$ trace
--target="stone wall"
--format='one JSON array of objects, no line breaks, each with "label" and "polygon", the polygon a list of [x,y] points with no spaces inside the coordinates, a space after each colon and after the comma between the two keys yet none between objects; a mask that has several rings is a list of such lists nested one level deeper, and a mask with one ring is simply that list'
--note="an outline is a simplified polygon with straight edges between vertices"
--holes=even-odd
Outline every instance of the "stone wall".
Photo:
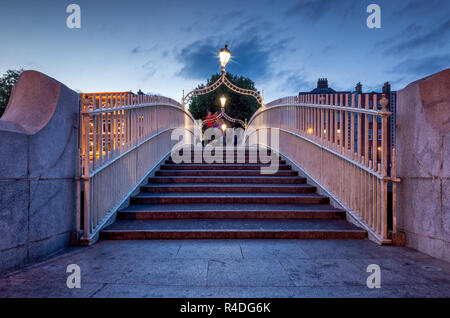
[{"label": "stone wall", "polygon": [[75,183],[78,140],[78,121],[79,115],[78,94],[55,80],[41,73],[33,71],[26,71],[22,75],[13,90],[9,104],[0,122],[0,231],[1,235],[0,246],[0,271],[9,270],[40,259],[68,246],[71,232],[75,230],[76,214],[76,188]]},{"label": "stone wall", "polygon": [[397,208],[399,229],[406,233],[406,242],[408,246],[435,257],[450,261],[450,68],[441,72],[415,82],[398,92],[397,99],[397,107],[396,139],[398,167],[398,175],[401,179],[398,195]]}]

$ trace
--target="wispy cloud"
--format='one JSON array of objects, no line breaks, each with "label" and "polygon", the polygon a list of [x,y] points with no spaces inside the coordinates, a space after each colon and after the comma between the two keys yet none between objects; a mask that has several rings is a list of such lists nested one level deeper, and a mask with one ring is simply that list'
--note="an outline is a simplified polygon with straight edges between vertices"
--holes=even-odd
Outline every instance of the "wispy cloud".
[{"label": "wispy cloud", "polygon": [[158,47],[156,44],[150,47],[145,48],[141,47],[143,46],[137,45],[131,49],[130,53],[134,55],[135,54],[139,54],[153,51]]},{"label": "wispy cloud", "polygon": [[[436,47],[438,45],[442,45],[449,42],[450,38],[450,17],[448,19],[436,27],[427,32],[423,33],[417,33],[419,27],[413,24],[409,26],[406,30],[409,33],[413,34],[413,36],[407,39],[402,41],[402,38],[400,36],[400,42],[392,40],[393,44],[386,49],[386,54],[399,54],[403,53],[407,51],[414,50],[425,47],[430,46]],[[404,37],[408,37],[408,35],[404,33]]]},{"label": "wispy cloud", "polygon": [[335,0],[298,0],[295,5],[294,5],[285,12],[285,16],[288,17],[300,16],[302,19],[310,21],[317,21],[322,20],[325,16],[331,12],[338,12],[340,16],[346,19],[356,9],[361,6],[360,1],[356,0],[337,1]]},{"label": "wispy cloud", "polygon": [[422,26],[415,24],[417,23],[414,23],[410,24],[405,28],[401,31],[392,36],[386,38],[376,43],[375,46],[377,49],[381,47],[392,47],[392,45],[399,42],[399,39],[409,39],[412,37],[416,36],[422,32],[424,28]]},{"label": "wispy cloud", "polygon": [[450,67],[450,54],[445,54],[443,55],[436,55],[420,58],[410,58],[405,60],[398,64],[393,68],[391,72],[395,74],[396,73],[408,75],[412,75],[416,77],[424,76],[429,75]]},{"label": "wispy cloud", "polygon": [[131,54],[138,54],[142,52],[142,48],[139,46],[134,47],[131,51]]},{"label": "wispy cloud", "polygon": [[295,5],[286,12],[287,17],[298,15],[300,15],[304,18],[310,20],[318,20],[322,18],[331,10],[331,6],[333,6],[335,1],[325,0],[299,0]]},{"label": "wispy cloud", "polygon": [[415,15],[419,15],[423,16],[424,14],[431,13],[435,13],[437,9],[442,8],[448,0],[426,0],[428,1],[420,0],[409,0],[406,5],[402,6],[396,11],[395,10],[394,16],[399,17],[411,16]]},{"label": "wispy cloud", "polygon": [[[247,37],[240,36],[238,40],[231,41],[230,49],[232,53],[232,58],[230,62],[227,66],[227,70],[235,74],[246,76],[256,80],[268,75],[272,60],[280,50],[284,49],[288,40],[271,41],[270,37],[263,37],[257,34],[250,36],[249,32]],[[203,79],[208,78],[214,73],[220,71],[218,63],[218,51],[223,45],[222,39],[217,38],[209,38],[191,44],[185,47],[176,54],[177,60],[183,65],[177,75],[186,79]]]},{"label": "wispy cloud", "polygon": [[314,83],[306,79],[307,77],[303,70],[294,70],[290,71],[282,71],[278,73],[276,77],[280,83],[277,88],[277,90],[284,91],[298,92],[303,91],[311,91],[314,87]]}]

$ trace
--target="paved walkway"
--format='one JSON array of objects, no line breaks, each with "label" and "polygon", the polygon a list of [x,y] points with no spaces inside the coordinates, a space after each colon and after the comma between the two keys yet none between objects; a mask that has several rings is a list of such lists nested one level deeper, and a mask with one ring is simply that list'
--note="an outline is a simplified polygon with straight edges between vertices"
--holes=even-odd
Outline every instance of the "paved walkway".
[{"label": "paved walkway", "polygon": [[[366,240],[332,241],[306,240],[193,240],[189,241],[103,241],[89,248],[72,248],[50,259],[18,271],[0,276],[0,297],[233,297],[450,297],[450,264],[407,248],[393,247],[382,247]],[[81,289],[70,289],[66,287],[66,269],[69,264],[78,264],[81,268]],[[366,269],[369,264],[381,265],[381,289],[366,288]]]}]

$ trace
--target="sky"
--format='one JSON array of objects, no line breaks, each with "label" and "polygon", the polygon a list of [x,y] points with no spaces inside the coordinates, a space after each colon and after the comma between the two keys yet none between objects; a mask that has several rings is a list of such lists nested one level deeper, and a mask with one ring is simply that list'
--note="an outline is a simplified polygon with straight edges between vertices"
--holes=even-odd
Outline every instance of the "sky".
[{"label": "sky", "polygon": [[[408,83],[450,67],[450,0],[299,0],[119,0],[0,0],[0,75],[11,69],[39,70],[79,92],[136,91],[140,89],[146,93],[159,94],[180,100],[183,89],[188,92],[220,70],[217,51],[227,43],[232,53],[232,60],[227,66],[227,72],[252,78],[259,90],[263,89],[266,102],[285,96],[297,95],[299,91],[309,91],[315,87],[318,78],[327,77],[331,87],[337,90],[352,90],[359,81],[365,91],[380,91],[384,82],[390,81],[394,90],[403,89]],[[369,29],[366,24],[367,6],[373,2],[381,7],[381,29]],[[81,29],[67,28],[67,6],[73,3],[81,7]]]}]

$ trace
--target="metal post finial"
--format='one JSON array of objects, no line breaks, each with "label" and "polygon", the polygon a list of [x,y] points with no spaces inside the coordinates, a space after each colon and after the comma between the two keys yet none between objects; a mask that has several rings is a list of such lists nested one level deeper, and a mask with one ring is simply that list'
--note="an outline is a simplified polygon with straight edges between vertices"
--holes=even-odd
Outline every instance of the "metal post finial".
[{"label": "metal post finial", "polygon": [[386,94],[382,94],[382,100],[381,98],[380,103],[382,107],[382,111],[385,112],[383,111],[388,111],[386,107],[389,103],[389,101],[387,97],[386,98]]}]

